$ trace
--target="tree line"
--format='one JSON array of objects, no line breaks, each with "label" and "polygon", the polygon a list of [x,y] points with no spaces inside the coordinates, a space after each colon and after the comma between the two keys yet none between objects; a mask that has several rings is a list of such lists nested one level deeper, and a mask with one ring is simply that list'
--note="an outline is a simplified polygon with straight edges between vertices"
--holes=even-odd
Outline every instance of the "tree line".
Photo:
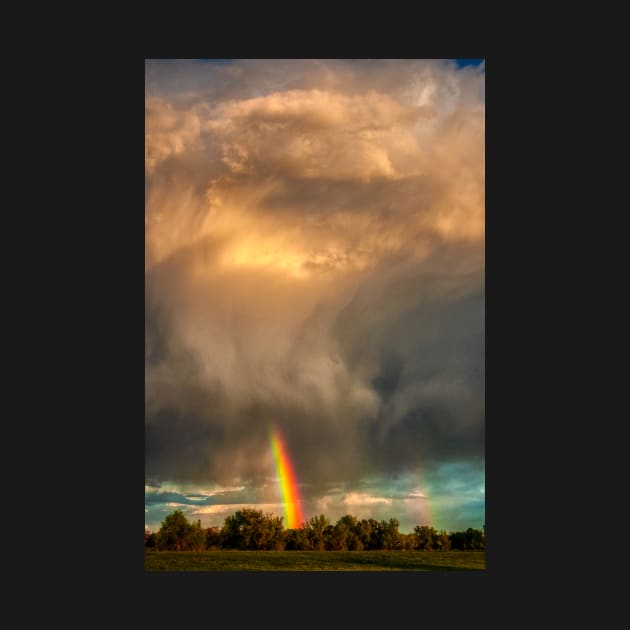
[{"label": "tree line", "polygon": [[455,532],[437,531],[433,526],[417,525],[409,535],[398,531],[399,521],[393,517],[388,520],[359,519],[349,514],[344,515],[333,525],[323,514],[311,518],[296,529],[284,529],[283,518],[254,509],[246,508],[226,517],[223,527],[202,528],[200,520],[189,522],[182,510],[176,510],[166,516],[158,532],[152,532],[145,528],[145,547],[155,550],[184,551],[195,551],[228,549],[251,550],[308,550],[331,551],[374,550],[432,550],[437,551],[460,550],[485,550],[485,525],[481,530],[472,528]]}]

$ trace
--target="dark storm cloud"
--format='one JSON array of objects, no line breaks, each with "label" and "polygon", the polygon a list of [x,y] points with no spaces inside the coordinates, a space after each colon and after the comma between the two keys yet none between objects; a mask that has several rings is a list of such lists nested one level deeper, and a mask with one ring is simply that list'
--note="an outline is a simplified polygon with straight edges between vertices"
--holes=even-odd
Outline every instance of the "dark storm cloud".
[{"label": "dark storm cloud", "polygon": [[445,275],[415,273],[389,281],[385,286],[370,285],[367,293],[356,297],[338,317],[336,331],[345,361],[355,370],[362,370],[380,399],[379,412],[367,430],[371,461],[388,470],[482,454],[484,446],[484,295],[482,274]]},{"label": "dark storm cloud", "polygon": [[[250,314],[231,320],[233,338],[226,351],[217,344],[216,353],[223,352],[210,375],[194,350],[184,351],[177,343],[152,373],[146,439],[148,472],[169,478],[200,479],[206,477],[226,483],[236,476],[258,482],[269,475],[269,459],[260,455],[268,450],[268,425],[272,420],[281,427],[295,454],[300,478],[307,480],[359,479],[362,475],[407,468],[445,459],[466,458],[483,453],[484,388],[483,281],[479,273],[443,276],[398,270],[394,281],[387,272],[380,283],[372,274],[343,308],[337,310],[317,303],[287,335],[286,349],[280,356],[256,355],[246,335],[257,322],[255,301]],[[148,329],[167,329],[173,324],[162,324],[163,311],[155,310]],[[230,294],[238,295],[237,278],[228,284]],[[235,369],[227,371],[221,361],[234,362]],[[214,294],[219,305],[223,297]],[[262,341],[254,333],[251,340]]]}]

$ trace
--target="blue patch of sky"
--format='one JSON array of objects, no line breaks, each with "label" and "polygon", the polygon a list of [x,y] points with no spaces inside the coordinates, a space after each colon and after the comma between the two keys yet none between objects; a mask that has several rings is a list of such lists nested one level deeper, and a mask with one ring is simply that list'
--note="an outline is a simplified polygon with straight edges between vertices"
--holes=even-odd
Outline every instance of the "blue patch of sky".
[{"label": "blue patch of sky", "polygon": [[456,58],[455,61],[458,68],[463,68],[469,66],[479,66],[484,60],[484,58]]}]

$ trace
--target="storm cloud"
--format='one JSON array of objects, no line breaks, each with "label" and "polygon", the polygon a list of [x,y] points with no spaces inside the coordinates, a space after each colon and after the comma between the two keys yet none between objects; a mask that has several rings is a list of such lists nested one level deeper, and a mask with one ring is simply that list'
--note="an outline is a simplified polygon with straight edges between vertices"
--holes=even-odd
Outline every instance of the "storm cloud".
[{"label": "storm cloud", "polygon": [[[485,75],[483,66],[460,68],[451,61],[423,60],[344,61],[236,60],[229,63],[160,60],[146,62],[145,170],[146,404],[145,433],[146,507],[180,505],[214,525],[241,505],[263,505],[282,513],[267,429],[272,421],[284,434],[298,478],[307,518],[322,511],[332,517],[346,513],[396,517],[408,528],[437,516],[428,503],[445,507],[438,526],[480,526],[484,512],[485,324],[484,307]],[[207,494],[214,487],[240,488],[224,496]]]}]

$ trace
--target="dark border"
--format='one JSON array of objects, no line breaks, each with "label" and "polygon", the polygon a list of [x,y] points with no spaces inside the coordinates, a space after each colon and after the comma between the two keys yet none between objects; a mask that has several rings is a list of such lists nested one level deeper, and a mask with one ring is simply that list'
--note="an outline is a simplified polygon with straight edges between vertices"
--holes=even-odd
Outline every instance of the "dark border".
[{"label": "dark border", "polygon": [[[524,452],[531,468],[532,445],[531,406],[520,406],[535,381],[530,367],[521,363],[534,333],[522,319],[523,292],[527,286],[528,261],[523,245],[531,235],[523,221],[530,214],[529,199],[514,193],[521,189],[524,163],[518,164],[518,151],[514,141],[515,112],[520,110],[513,96],[525,88],[512,59],[473,51],[486,60],[487,81],[486,210],[486,404],[486,473],[487,571],[474,574],[453,572],[418,574],[326,574],[325,578],[307,574],[161,574],[144,572],[141,536],[133,514],[142,515],[144,467],[144,245],[144,58],[161,56],[154,51],[108,66],[103,81],[103,91],[109,94],[101,101],[99,142],[95,150],[107,155],[97,166],[105,173],[92,194],[94,212],[103,218],[96,225],[99,246],[94,267],[88,267],[88,284],[93,276],[100,289],[86,315],[96,315],[98,323],[90,332],[100,338],[93,360],[105,365],[95,376],[102,386],[103,399],[92,401],[95,422],[101,433],[85,432],[100,444],[105,470],[101,471],[108,508],[100,500],[92,516],[95,534],[114,559],[108,580],[124,580],[143,610],[162,616],[165,609],[178,609],[183,617],[198,604],[207,611],[214,607],[247,612],[265,604],[281,616],[284,605],[316,611],[328,604],[364,608],[369,618],[371,603],[391,611],[401,606],[424,620],[425,609],[441,599],[449,615],[464,604],[472,605],[471,618],[482,619],[491,594],[498,596],[523,567],[513,565],[514,534],[523,530],[528,513],[527,500],[535,501],[524,480],[528,472],[517,454]],[[287,54],[286,47],[280,56],[268,49],[253,55],[228,49],[197,54],[166,54],[175,57],[201,56],[219,58],[237,57],[454,58],[451,50],[447,54],[381,51],[327,54]],[[118,515],[111,522],[103,518],[106,511]]]}]

